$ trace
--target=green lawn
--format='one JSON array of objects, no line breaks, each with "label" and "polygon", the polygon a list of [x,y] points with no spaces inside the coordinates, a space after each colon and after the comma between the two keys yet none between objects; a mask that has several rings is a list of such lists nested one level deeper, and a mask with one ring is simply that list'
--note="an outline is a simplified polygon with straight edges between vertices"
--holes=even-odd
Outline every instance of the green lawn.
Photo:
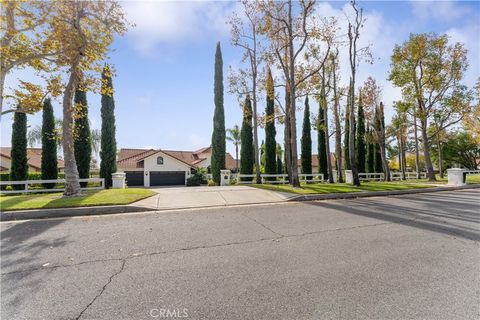
[{"label": "green lawn", "polygon": [[155,194],[153,191],[139,188],[133,188],[129,189],[115,189],[88,191],[83,195],[78,197],[63,198],[61,193],[44,193],[17,195],[0,195],[0,207],[2,211],[21,210],[45,208],[57,208],[106,205],[119,205],[128,204],[151,196]]},{"label": "green lawn", "polygon": [[[431,182],[426,179],[388,182],[380,182],[376,181],[368,182],[362,182],[360,187],[355,187],[350,184],[342,183],[330,184],[326,183],[312,184],[301,184],[301,189],[293,189],[289,184],[284,185],[280,184],[252,185],[251,186],[262,189],[299,194],[316,194],[339,193],[371,191],[381,191],[400,190],[424,188],[434,187],[440,184],[444,184],[448,183],[446,174],[443,179],[437,174],[437,181]],[[467,175],[467,184],[480,184],[480,175]]]},{"label": "green lawn", "polygon": [[466,178],[467,183],[476,184],[480,183],[480,175],[476,174],[478,175],[467,175],[467,180]]},{"label": "green lawn", "polygon": [[339,193],[371,191],[380,191],[401,190],[433,187],[433,185],[427,183],[409,182],[363,182],[360,187],[355,187],[350,184],[342,183],[330,184],[326,183],[314,184],[302,184],[300,189],[295,189],[288,185],[252,185],[252,186],[263,189],[300,194],[316,194]]}]

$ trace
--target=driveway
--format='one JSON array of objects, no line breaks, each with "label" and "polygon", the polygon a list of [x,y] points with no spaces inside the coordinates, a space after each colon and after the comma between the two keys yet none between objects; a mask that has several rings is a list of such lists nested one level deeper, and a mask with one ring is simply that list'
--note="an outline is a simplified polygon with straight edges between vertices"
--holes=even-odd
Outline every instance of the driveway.
[{"label": "driveway", "polygon": [[132,204],[136,206],[141,206],[150,208],[161,209],[198,208],[204,207],[223,206],[250,204],[272,203],[285,201],[294,196],[294,194],[277,192],[245,186],[214,186],[212,187],[203,186],[199,187],[158,187],[150,188],[150,190],[155,191],[157,195]]}]

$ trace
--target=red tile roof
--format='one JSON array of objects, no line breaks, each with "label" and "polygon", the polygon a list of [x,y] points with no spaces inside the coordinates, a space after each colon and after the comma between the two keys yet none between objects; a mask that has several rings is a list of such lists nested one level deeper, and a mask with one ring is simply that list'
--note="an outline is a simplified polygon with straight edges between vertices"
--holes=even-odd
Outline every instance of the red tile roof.
[{"label": "red tile roof", "polygon": [[[28,164],[29,166],[40,170],[41,168],[41,163],[42,149],[40,148],[27,148],[27,152]],[[11,147],[0,147],[0,154],[6,158],[10,158],[11,151]],[[58,159],[58,167],[59,169],[63,169],[65,167],[64,162],[62,159]]]},{"label": "red tile roof", "polygon": [[[312,161],[312,167],[318,167],[318,155],[316,154],[312,154],[311,163]],[[334,153],[331,153],[331,160],[332,164],[334,164],[336,160],[335,155]],[[301,166],[301,155],[297,161],[298,166]]]},{"label": "red tile roof", "polygon": [[232,170],[236,169],[236,160],[228,153],[226,153],[225,166],[228,169]]},{"label": "red tile roof", "polygon": [[154,154],[158,151],[151,149],[120,149],[117,158],[117,166],[124,168],[137,168],[137,162],[144,158]]},{"label": "red tile roof", "polygon": [[[211,148],[212,147],[206,147],[195,151],[164,150],[162,149],[155,150],[153,149],[120,149],[118,155],[117,166],[124,168],[137,168],[137,162],[158,152],[162,152],[190,166],[195,166],[202,161],[206,159]],[[236,163],[233,157],[228,153],[226,155],[226,167],[229,169],[235,169]]]}]

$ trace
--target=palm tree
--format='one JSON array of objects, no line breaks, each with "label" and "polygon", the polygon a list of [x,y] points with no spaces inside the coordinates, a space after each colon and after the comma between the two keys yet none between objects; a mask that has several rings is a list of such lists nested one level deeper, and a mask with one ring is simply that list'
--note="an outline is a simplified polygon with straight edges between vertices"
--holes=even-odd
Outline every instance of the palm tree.
[{"label": "palm tree", "polygon": [[[32,148],[41,143],[42,137],[41,130],[41,126],[37,125],[28,131],[27,136],[28,145]],[[91,129],[91,139],[92,149],[96,155],[98,153],[100,148],[101,134],[100,130],[96,129]],[[63,120],[59,118],[55,118],[55,128],[57,143],[58,152],[61,152],[62,146],[62,132]]]},{"label": "palm tree", "polygon": [[233,128],[229,129],[226,130],[228,135],[226,137],[227,140],[232,142],[234,144],[236,152],[236,172],[238,172],[238,157],[239,159],[238,152],[238,146],[240,145],[241,139],[241,134],[240,129],[238,125],[234,125]]}]

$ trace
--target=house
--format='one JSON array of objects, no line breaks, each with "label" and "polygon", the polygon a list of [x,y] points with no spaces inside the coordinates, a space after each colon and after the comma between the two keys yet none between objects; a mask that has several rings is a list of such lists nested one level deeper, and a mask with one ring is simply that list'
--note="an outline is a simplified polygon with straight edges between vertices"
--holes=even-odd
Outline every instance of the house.
[{"label": "house", "polygon": [[[120,149],[117,158],[117,171],[126,173],[127,186],[143,186],[147,187],[165,185],[185,185],[188,177],[199,168],[209,168],[211,164],[211,147],[207,147],[194,151],[185,151],[154,149]],[[231,155],[227,153],[225,167],[230,170],[234,171],[236,167],[236,161]]]},{"label": "house", "polygon": [[[312,154],[311,158],[312,168],[312,173],[319,173],[319,166],[318,155],[316,154]],[[331,159],[332,168],[335,169],[336,167],[336,157],[335,153],[330,153]],[[297,161],[299,172],[301,172],[301,155]]]},{"label": "house", "polygon": [[[28,168],[29,172],[41,172],[41,168],[42,148],[27,148]],[[11,167],[11,147],[0,147],[0,172],[6,172],[10,171]],[[58,168],[60,172],[64,172],[64,161],[58,158]]]}]

